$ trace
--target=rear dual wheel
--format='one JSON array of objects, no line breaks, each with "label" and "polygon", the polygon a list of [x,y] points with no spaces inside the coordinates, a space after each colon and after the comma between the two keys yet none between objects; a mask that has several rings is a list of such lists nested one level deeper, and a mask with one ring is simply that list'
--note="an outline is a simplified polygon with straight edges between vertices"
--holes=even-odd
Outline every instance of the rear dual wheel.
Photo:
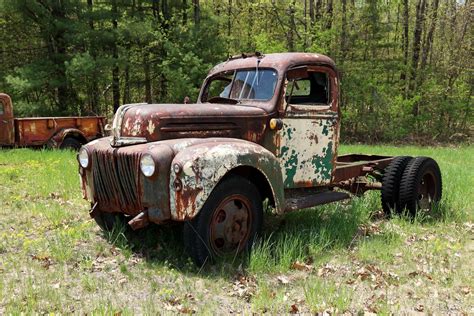
[{"label": "rear dual wheel", "polygon": [[399,201],[399,197],[400,185],[403,174],[407,165],[414,158],[406,156],[398,156],[400,157],[395,157],[385,170],[382,180],[382,187],[381,194],[382,206],[384,213],[388,216],[392,215],[392,211],[397,214],[401,212]]},{"label": "rear dual wheel", "polygon": [[391,215],[392,211],[399,215],[405,209],[414,217],[418,211],[428,212],[432,210],[436,203],[440,201],[442,193],[442,182],[440,169],[436,161],[428,157],[421,157],[413,158],[405,156],[401,156],[395,158],[385,170],[382,180],[382,190],[381,194],[382,200],[382,206],[385,214]]},{"label": "rear dual wheel", "polygon": [[440,169],[436,161],[428,157],[417,157],[408,163],[404,172],[400,183],[399,204],[402,209],[406,209],[413,217],[418,211],[430,212],[441,199],[442,193],[442,181]]},{"label": "rear dual wheel", "polygon": [[199,214],[192,220],[185,223],[183,232],[185,245],[188,252],[196,265],[201,266],[207,263],[212,263],[219,259],[232,258],[241,253],[249,251],[262,225],[263,210],[262,201],[257,187],[247,179],[240,176],[231,176],[220,183],[210,195]]}]

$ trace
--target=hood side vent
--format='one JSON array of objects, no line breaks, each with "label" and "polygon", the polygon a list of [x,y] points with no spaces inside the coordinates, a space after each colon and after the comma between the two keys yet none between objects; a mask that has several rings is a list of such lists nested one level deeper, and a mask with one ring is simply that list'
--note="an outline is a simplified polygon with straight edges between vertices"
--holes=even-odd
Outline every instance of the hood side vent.
[{"label": "hood side vent", "polygon": [[199,122],[197,123],[170,123],[160,128],[161,132],[193,132],[197,131],[226,130],[235,130],[240,128],[236,124],[228,122],[219,123],[213,122]]}]

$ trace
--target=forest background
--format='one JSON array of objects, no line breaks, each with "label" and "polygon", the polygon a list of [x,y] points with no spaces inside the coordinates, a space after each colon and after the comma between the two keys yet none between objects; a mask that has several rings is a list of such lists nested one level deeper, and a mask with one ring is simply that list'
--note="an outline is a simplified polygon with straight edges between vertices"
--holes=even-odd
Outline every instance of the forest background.
[{"label": "forest background", "polygon": [[316,52],[328,55],[336,61],[342,76],[343,141],[384,142],[448,142],[471,141],[474,130],[473,99],[473,36],[472,23],[474,4],[472,0],[181,0],[0,0],[0,90],[13,96],[17,116],[111,114],[120,104],[140,102],[181,103],[186,96],[196,100],[202,80],[213,65],[239,53],[259,51],[266,53],[290,51]]}]

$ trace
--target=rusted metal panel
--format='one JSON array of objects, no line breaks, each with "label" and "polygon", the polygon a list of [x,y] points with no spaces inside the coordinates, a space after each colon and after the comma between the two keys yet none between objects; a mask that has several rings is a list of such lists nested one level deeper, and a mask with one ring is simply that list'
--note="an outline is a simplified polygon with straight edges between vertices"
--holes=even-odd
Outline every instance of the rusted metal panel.
[{"label": "rusted metal panel", "polygon": [[80,142],[85,142],[104,136],[104,127],[105,117],[49,117],[27,118],[13,118],[13,106],[10,97],[4,93],[0,93],[0,129],[0,145],[35,146],[42,146],[47,144],[52,147],[59,147],[64,139],[69,136],[77,138]]},{"label": "rusted metal panel", "polygon": [[333,182],[335,184],[351,179],[366,175],[376,170],[380,171],[390,164],[394,157],[389,156],[369,155],[363,155],[351,154],[338,157]]},{"label": "rusted metal panel", "polygon": [[262,109],[243,105],[203,104],[198,105],[176,104],[152,104],[148,105],[138,105],[121,109],[120,115],[124,115],[121,122],[117,122],[119,130],[119,137],[138,137],[145,138],[148,142],[169,139],[203,137],[229,137],[245,139],[259,143],[265,131],[268,114]]},{"label": "rusted metal panel", "polygon": [[87,141],[103,136],[103,123],[105,118],[101,117],[42,117],[40,118],[27,118],[15,119],[15,127],[17,130],[17,143],[19,146],[42,145],[52,141],[52,145],[59,146],[65,137],[69,135],[77,137],[78,136],[82,137]]},{"label": "rusted metal panel", "polygon": [[14,131],[13,114],[11,98],[6,94],[0,92],[0,145],[5,145],[9,146],[14,144]]},{"label": "rusted metal panel", "polygon": [[336,145],[333,141],[333,137],[336,127],[337,115],[315,115],[315,116],[300,118],[295,117],[289,118],[283,120],[284,124],[281,130],[279,149],[277,153],[281,166],[284,171],[284,184],[285,188],[301,187],[309,187],[319,185],[327,185],[332,181],[334,150]]},{"label": "rusted metal panel", "polygon": [[285,212],[289,212],[301,209],[308,208],[329,203],[344,200],[350,198],[349,194],[341,192],[329,191],[324,192],[316,193],[311,192],[295,197],[286,199],[286,203]]},{"label": "rusted metal panel", "polygon": [[275,201],[275,209],[278,214],[284,210],[283,199],[283,189],[281,185],[281,173],[277,159],[267,150],[261,146],[245,141],[225,138],[223,139],[211,139],[207,142],[189,148],[178,153],[171,164],[180,166],[181,171],[177,174],[172,171],[170,179],[170,203],[173,220],[185,220],[193,218],[200,210],[214,188],[224,176],[239,166],[247,166],[255,168],[255,172],[261,172],[267,180],[272,190]]},{"label": "rusted metal panel", "polygon": [[339,133],[339,88],[336,71],[325,66],[319,66],[309,65],[306,69],[313,72],[323,72],[328,75],[330,84],[330,102],[326,105],[316,104],[312,105],[288,104],[285,97],[289,81],[285,80],[278,105],[278,112],[284,126],[270,137],[267,135],[265,143],[272,152],[279,158],[283,174],[284,188],[310,187],[320,185],[328,185],[333,181],[335,161],[337,156],[337,152]]}]

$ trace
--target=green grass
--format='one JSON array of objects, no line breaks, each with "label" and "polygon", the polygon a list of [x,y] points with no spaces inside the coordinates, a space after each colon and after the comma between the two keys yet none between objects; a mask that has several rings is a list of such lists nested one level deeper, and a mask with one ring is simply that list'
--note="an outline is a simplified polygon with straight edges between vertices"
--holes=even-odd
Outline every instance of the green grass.
[{"label": "green grass", "polygon": [[[289,313],[295,305],[300,312],[312,313],[325,311],[357,313],[363,311],[383,313],[396,312],[411,312],[421,304],[426,312],[472,312],[473,300],[472,245],[474,205],[474,147],[432,148],[352,145],[341,147],[340,153],[367,153],[393,155],[431,156],[439,162],[443,178],[443,200],[437,211],[429,216],[419,216],[413,220],[402,216],[387,220],[377,216],[381,208],[379,192],[370,192],[363,197],[276,217],[266,215],[264,230],[249,259],[199,270],[190,261],[182,245],[180,227],[160,227],[155,225],[133,234],[120,225],[110,233],[102,233],[88,215],[88,203],[82,200],[75,154],[70,152],[18,149],[0,151],[0,314],[35,313],[155,314],[159,312],[242,313]],[[295,261],[308,267],[303,271],[293,269]],[[283,275],[289,282],[281,282]]]},{"label": "green grass", "polygon": [[352,289],[351,289],[346,286],[337,286],[330,282],[324,281],[319,278],[313,278],[307,282],[303,288],[306,302],[309,305],[310,311],[316,313],[321,311],[330,310],[334,313],[340,313],[348,310],[354,294]]}]

